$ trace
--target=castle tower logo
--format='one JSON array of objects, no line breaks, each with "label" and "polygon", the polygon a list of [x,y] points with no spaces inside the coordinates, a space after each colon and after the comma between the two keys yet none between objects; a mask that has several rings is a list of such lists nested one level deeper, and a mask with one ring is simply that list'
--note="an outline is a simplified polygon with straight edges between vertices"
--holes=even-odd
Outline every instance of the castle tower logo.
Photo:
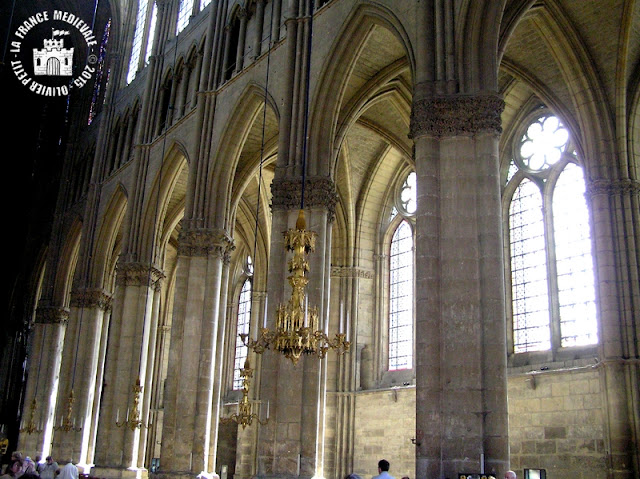
[{"label": "castle tower logo", "polygon": [[65,36],[71,33],[67,30],[60,30],[52,29],[52,38],[44,40],[44,49],[33,49],[33,62],[34,76],[72,76],[73,58],[74,48],[64,48],[64,39],[57,40],[55,36]]},{"label": "castle tower logo", "polygon": [[19,25],[11,39],[9,52],[12,56],[10,65],[18,81],[35,94],[51,97],[61,97],[69,95],[71,90],[84,87],[93,76],[96,70],[97,56],[92,52],[98,43],[89,24],[75,14],[59,10],[45,11],[30,16]]}]

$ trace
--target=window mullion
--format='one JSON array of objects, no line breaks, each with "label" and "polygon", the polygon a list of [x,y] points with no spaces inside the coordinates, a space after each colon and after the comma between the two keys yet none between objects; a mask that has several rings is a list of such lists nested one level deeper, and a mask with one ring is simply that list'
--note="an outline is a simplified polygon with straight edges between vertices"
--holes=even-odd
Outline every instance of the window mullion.
[{"label": "window mullion", "polygon": [[555,236],[553,222],[553,188],[556,182],[548,178],[544,185],[543,202],[543,208],[545,235],[546,252],[548,277],[548,292],[551,335],[551,351],[554,361],[561,344],[560,317],[560,312],[558,288],[558,281],[555,244]]}]

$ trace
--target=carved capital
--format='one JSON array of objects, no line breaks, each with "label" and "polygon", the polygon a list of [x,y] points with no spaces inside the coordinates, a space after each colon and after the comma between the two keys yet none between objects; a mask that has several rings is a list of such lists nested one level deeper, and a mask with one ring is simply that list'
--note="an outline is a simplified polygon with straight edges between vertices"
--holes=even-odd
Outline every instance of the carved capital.
[{"label": "carved capital", "polygon": [[70,310],[69,309],[60,307],[37,307],[36,314],[35,323],[42,324],[65,324],[68,322]]},{"label": "carved capital", "polygon": [[358,267],[353,267],[333,266],[331,269],[331,277],[363,278],[364,279],[373,279],[374,275],[373,271],[366,269]]},{"label": "carved capital", "polygon": [[212,254],[224,260],[225,256],[235,249],[232,238],[229,237],[225,231],[212,229],[185,229],[180,232],[178,251],[180,255],[193,257],[200,256],[208,256]]},{"label": "carved capital", "polygon": [[[335,210],[338,197],[333,180],[327,177],[312,177],[305,180],[305,197],[304,205],[309,208],[322,207],[326,209],[328,213],[328,221],[333,221],[335,217]],[[301,203],[302,185],[302,179],[274,179],[271,184],[272,196],[272,206],[274,210],[291,210],[300,208]]]},{"label": "carved capital", "polygon": [[505,105],[503,100],[498,94],[482,94],[478,95],[456,95],[432,97],[414,101],[411,117],[410,137],[415,138],[421,136],[444,137],[463,135],[473,135],[483,132],[492,132],[499,135],[502,131],[501,122],[501,114]]},{"label": "carved capital", "polygon": [[161,286],[161,281],[166,277],[163,271],[149,264],[134,262],[129,263],[118,263],[117,267],[116,284],[119,285],[125,285],[146,286],[157,289]]},{"label": "carved capital", "polygon": [[589,182],[587,186],[587,193],[588,197],[592,198],[600,195],[604,195],[612,197],[625,195],[636,196],[640,194],[640,182],[636,180],[630,179],[611,180],[607,179],[600,179]]},{"label": "carved capital", "polygon": [[71,296],[70,304],[72,307],[83,308],[98,308],[108,312],[112,305],[113,297],[102,290],[98,289],[89,289],[87,290],[72,291]]}]

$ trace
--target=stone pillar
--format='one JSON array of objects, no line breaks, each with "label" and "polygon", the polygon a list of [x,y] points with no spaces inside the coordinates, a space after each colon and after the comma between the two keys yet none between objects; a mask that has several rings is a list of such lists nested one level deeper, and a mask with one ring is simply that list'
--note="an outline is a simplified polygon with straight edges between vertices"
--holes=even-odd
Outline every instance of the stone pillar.
[{"label": "stone pillar", "polygon": [[628,179],[615,180],[601,179],[592,181],[588,187],[588,198],[590,202],[595,250],[600,322],[600,356],[604,367],[600,369],[603,387],[603,403],[607,405],[606,428],[608,435],[608,477],[615,479],[629,479],[640,474],[640,462],[637,441],[640,434],[640,411],[639,390],[640,366],[638,362],[639,339],[637,333],[637,312],[640,307],[640,267],[637,255],[640,238],[637,229],[640,206],[640,181]]},{"label": "stone pillar", "polygon": [[[116,289],[109,333],[108,355],[106,364],[103,397],[100,412],[98,433],[96,441],[95,464],[92,475],[105,478],[139,478],[147,476],[147,471],[139,461],[141,427],[147,426],[148,410],[143,408],[147,402],[144,397],[151,392],[145,388],[149,361],[148,352],[154,314],[154,293],[158,282],[164,278],[164,272],[148,264],[132,262],[118,264],[116,283]],[[136,418],[133,413],[136,399],[140,415]],[[142,388],[141,392],[135,393],[138,380]],[[134,426],[133,420],[142,421],[138,428]]]},{"label": "stone pillar", "polygon": [[51,453],[51,443],[53,434],[54,408],[59,395],[58,386],[63,346],[69,314],[69,310],[65,308],[45,306],[37,308],[34,330],[31,372],[28,378],[23,414],[25,418],[20,428],[27,428],[30,417],[30,408],[34,398],[36,401],[33,420],[37,431],[29,432],[21,432],[18,439],[18,451],[33,451],[37,455],[45,457]]},{"label": "stone pillar", "polygon": [[248,13],[244,7],[241,7],[238,12],[240,23],[238,43],[236,55],[236,65],[235,72],[239,72],[243,69],[244,65],[244,55],[246,39],[246,34],[248,18]]},{"label": "stone pillar", "polygon": [[[262,40],[264,20],[265,0],[257,0],[256,5],[256,34],[254,42],[254,59],[256,59],[260,56],[262,47]],[[268,45],[267,51],[269,47]]]},{"label": "stone pillar", "polygon": [[164,404],[164,419],[159,474],[161,478],[181,478],[194,477],[199,474],[213,475],[214,459],[209,461],[209,446],[216,433],[219,422],[212,417],[219,408],[214,402],[214,393],[220,306],[220,298],[224,256],[233,243],[224,230],[192,229],[182,231],[179,241],[174,307],[168,372]]},{"label": "stone pillar", "polygon": [[463,472],[481,472],[481,454],[485,460],[484,471],[502,476],[508,466],[508,443],[505,321],[501,208],[499,178],[498,143],[501,130],[500,116],[504,103],[496,94],[435,96],[416,100],[413,106],[411,132],[414,139],[418,185],[418,208],[416,216],[416,360],[416,417],[417,437],[424,437],[417,450],[417,478],[437,478],[454,477]]},{"label": "stone pillar", "polygon": [[[86,289],[72,292],[71,297],[71,310],[62,359],[62,370],[68,372],[60,377],[55,429],[52,455],[62,461],[71,461],[87,470],[93,458],[88,456],[90,439],[93,435],[93,408],[96,391],[96,383],[100,353],[100,345],[104,315],[111,306],[111,297],[102,290]],[[74,399],[72,413],[75,428],[71,430],[59,429],[61,422],[67,417],[68,398],[72,390]]]},{"label": "stone pillar", "polygon": [[[219,307],[219,317],[217,331],[214,382],[214,394],[212,404],[213,412],[210,427],[211,433],[207,451],[204,452],[208,455],[204,463],[209,465],[204,471],[209,470],[214,473],[217,466],[217,451],[219,432],[219,423],[221,404],[222,391],[224,387],[222,380],[224,373],[223,368],[225,365],[224,354],[226,334],[227,308]],[[230,268],[229,268],[231,261],[230,248],[225,248],[223,255],[223,266],[219,304],[222,305],[227,304]],[[234,344],[228,347],[235,351]]]},{"label": "stone pillar", "polygon": [[[324,399],[326,392],[325,376],[322,371],[326,367],[324,361],[313,355],[300,357],[297,366],[277,352],[269,351],[262,356],[260,399],[270,403],[270,421],[259,429],[258,450],[258,477],[286,477],[295,476],[306,478],[323,477],[324,415]],[[307,292],[309,305],[319,307],[320,328],[326,331],[328,316],[328,286],[329,278],[328,257],[330,253],[330,226],[336,201],[335,186],[328,178],[307,179],[305,199],[307,230],[317,232],[316,249],[307,258],[309,262],[309,281]],[[275,312],[278,305],[289,300],[291,290],[286,279],[288,258],[281,235],[273,235],[269,262],[267,327],[273,330],[275,323]],[[273,220],[272,231],[285,231],[295,225],[300,205],[301,180],[277,179],[272,183],[273,201]]]}]

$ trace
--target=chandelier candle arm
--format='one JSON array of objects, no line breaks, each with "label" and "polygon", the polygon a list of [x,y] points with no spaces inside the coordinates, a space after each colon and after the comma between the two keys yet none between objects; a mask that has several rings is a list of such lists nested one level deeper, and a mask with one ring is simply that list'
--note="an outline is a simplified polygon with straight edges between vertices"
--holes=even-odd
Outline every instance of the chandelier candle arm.
[{"label": "chandelier candle arm", "polygon": [[117,410],[116,421],[117,427],[123,427],[125,426],[134,431],[143,427],[147,429],[152,425],[150,424],[145,424],[141,417],[140,404],[141,394],[143,389],[140,378],[137,378],[136,382],[132,387],[132,391],[134,394],[133,402],[133,407],[131,411],[127,408],[126,418],[124,422],[119,422],[119,409]]}]

